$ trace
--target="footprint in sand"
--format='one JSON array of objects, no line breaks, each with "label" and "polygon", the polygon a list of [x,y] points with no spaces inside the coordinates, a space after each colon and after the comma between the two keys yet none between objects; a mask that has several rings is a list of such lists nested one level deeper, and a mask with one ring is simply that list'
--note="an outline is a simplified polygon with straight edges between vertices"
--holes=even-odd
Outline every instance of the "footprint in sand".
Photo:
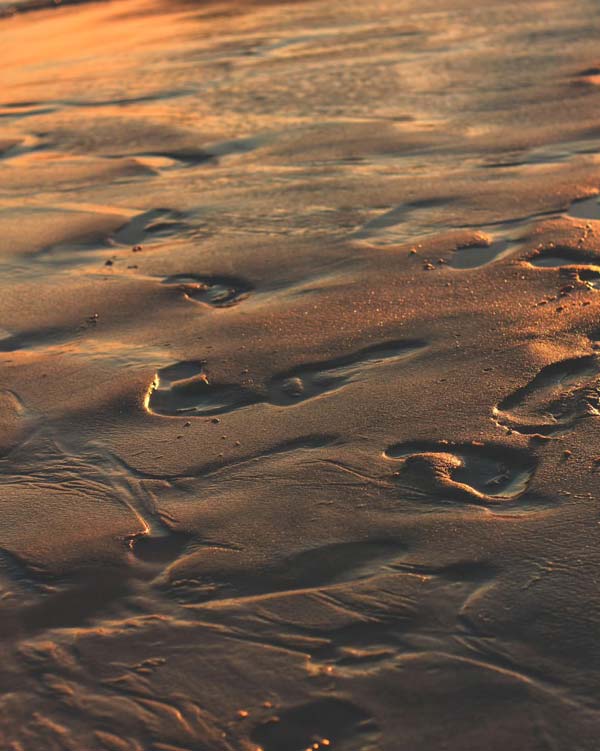
[{"label": "footprint in sand", "polygon": [[568,276],[572,279],[587,283],[588,287],[595,289],[600,289],[600,258],[594,255],[572,247],[553,247],[551,248],[544,248],[529,256],[526,260],[532,266],[543,269],[559,269],[561,273]]},{"label": "footprint in sand", "polygon": [[176,287],[183,291],[188,299],[220,308],[232,307],[246,298],[252,289],[248,283],[236,278],[221,276],[205,276],[190,274],[181,274],[167,277],[162,280],[162,284]]},{"label": "footprint in sand", "polygon": [[427,345],[419,340],[386,343],[360,350],[352,355],[316,364],[309,364],[274,376],[266,389],[262,390],[233,384],[210,382],[202,361],[186,361],[169,366],[158,371],[147,395],[145,405],[151,413],[170,416],[209,416],[227,412],[256,403],[267,403],[278,406],[291,406],[327,392],[333,392],[352,382],[364,380],[374,368],[404,360],[421,353]]},{"label": "footprint in sand", "polygon": [[426,349],[426,344],[421,341],[396,341],[365,348],[351,355],[320,363],[304,365],[274,377],[269,386],[269,402],[281,406],[288,406],[340,388],[351,382],[363,380],[376,368],[413,357]]},{"label": "footprint in sand", "polygon": [[266,140],[263,136],[253,138],[243,138],[209,144],[204,148],[197,148],[189,147],[158,150],[136,153],[132,155],[138,157],[162,158],[170,160],[182,167],[188,168],[215,162],[221,158],[230,155],[247,153],[259,147]]},{"label": "footprint in sand", "polygon": [[[189,225],[183,221],[183,214],[167,209],[156,209],[127,217],[115,212],[110,214],[85,210],[65,210],[55,208],[47,210],[20,210],[16,213],[12,210],[3,212],[4,243],[0,242],[3,251],[12,253],[14,249],[33,258],[37,262],[51,264],[54,269],[57,264],[70,266],[77,263],[86,262],[96,251],[105,252],[107,248],[116,249],[154,243],[189,229]],[[14,228],[17,219],[43,229],[24,239],[11,235],[11,221]]]},{"label": "footprint in sand", "polygon": [[334,748],[343,751],[358,751],[369,748],[376,748],[375,743],[379,736],[378,728],[371,716],[351,702],[327,696],[303,704],[278,711],[278,717],[270,719],[256,726],[251,733],[251,740],[265,751],[304,751],[315,748]]},{"label": "footprint in sand", "polygon": [[210,382],[205,371],[204,363],[200,361],[184,361],[159,370],[146,398],[146,406],[149,412],[160,415],[175,416],[208,416],[230,411],[261,401],[261,397],[256,391],[233,384],[218,384]]},{"label": "footprint in sand", "polygon": [[112,235],[110,240],[113,244],[133,246],[170,236],[183,230],[188,229],[188,225],[182,221],[183,214],[169,209],[159,208],[143,212],[135,216]]},{"label": "footprint in sand", "polygon": [[548,435],[569,429],[581,418],[600,415],[600,358],[594,354],[576,358],[572,358],[546,366],[525,386],[518,389],[501,401],[494,410],[494,417],[498,424],[523,434],[537,434]]},{"label": "footprint in sand", "polygon": [[409,500],[464,503],[489,507],[507,506],[519,499],[521,507],[525,499],[528,503],[539,503],[540,499],[525,495],[536,468],[536,460],[527,452],[492,444],[433,442],[405,442],[391,446],[384,453],[385,458],[399,464],[394,474],[398,486]]},{"label": "footprint in sand", "polygon": [[478,268],[488,265],[496,260],[500,260],[512,254],[518,245],[516,241],[504,238],[494,239],[496,240],[483,241],[473,244],[458,246],[448,261],[449,266],[456,269],[467,270]]},{"label": "footprint in sand", "polygon": [[409,221],[425,224],[431,219],[431,214],[435,215],[435,210],[452,202],[452,197],[441,197],[412,202],[393,207],[388,207],[382,213],[366,222],[363,227],[353,235],[358,239],[367,239],[371,241],[392,242],[400,242],[410,238],[411,236],[408,226]]}]

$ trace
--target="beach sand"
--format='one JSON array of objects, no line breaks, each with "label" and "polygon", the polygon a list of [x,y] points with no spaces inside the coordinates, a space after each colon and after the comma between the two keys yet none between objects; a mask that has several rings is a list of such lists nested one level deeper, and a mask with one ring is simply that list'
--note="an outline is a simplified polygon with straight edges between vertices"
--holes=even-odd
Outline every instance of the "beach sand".
[{"label": "beach sand", "polygon": [[392,0],[220,1],[115,0],[84,3],[4,2],[0,8],[0,605],[0,748],[10,751],[512,751],[596,751],[600,732],[600,522],[598,486],[600,474],[600,73],[598,5],[591,0]]}]

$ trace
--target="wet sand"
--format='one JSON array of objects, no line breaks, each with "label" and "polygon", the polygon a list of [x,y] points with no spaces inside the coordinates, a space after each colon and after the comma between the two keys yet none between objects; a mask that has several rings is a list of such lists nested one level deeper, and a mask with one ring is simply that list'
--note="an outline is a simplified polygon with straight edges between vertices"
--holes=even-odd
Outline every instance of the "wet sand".
[{"label": "wet sand", "polygon": [[12,751],[379,751],[595,751],[600,730],[599,570],[600,372],[600,33],[596,2],[424,0],[254,2],[115,0],[110,2],[0,3],[0,425],[0,748]]}]

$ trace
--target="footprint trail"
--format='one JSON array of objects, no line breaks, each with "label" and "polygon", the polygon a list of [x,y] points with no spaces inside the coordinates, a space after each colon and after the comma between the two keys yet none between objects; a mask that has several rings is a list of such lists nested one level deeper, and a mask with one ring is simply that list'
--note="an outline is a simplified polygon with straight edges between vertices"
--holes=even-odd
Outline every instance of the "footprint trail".
[{"label": "footprint trail", "polygon": [[209,378],[204,361],[185,361],[171,365],[158,371],[146,397],[145,405],[149,412],[160,415],[175,416],[179,415],[200,416],[216,415],[258,403],[266,403],[278,406],[292,406],[312,398],[339,390],[349,383],[366,379],[374,369],[406,360],[423,352],[427,345],[420,341],[400,341],[377,345],[359,351],[349,356],[296,368],[273,377],[265,390],[261,390],[228,383],[213,383]]}]

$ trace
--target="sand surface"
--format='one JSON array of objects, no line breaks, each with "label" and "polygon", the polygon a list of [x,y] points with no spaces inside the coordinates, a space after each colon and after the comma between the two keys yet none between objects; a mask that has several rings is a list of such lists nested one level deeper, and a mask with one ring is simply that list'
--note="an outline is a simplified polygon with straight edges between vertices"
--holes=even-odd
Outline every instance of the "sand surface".
[{"label": "sand surface", "polygon": [[600,73],[597,0],[396,0],[36,2],[0,3],[0,749],[23,751],[597,751],[600,735]]}]

